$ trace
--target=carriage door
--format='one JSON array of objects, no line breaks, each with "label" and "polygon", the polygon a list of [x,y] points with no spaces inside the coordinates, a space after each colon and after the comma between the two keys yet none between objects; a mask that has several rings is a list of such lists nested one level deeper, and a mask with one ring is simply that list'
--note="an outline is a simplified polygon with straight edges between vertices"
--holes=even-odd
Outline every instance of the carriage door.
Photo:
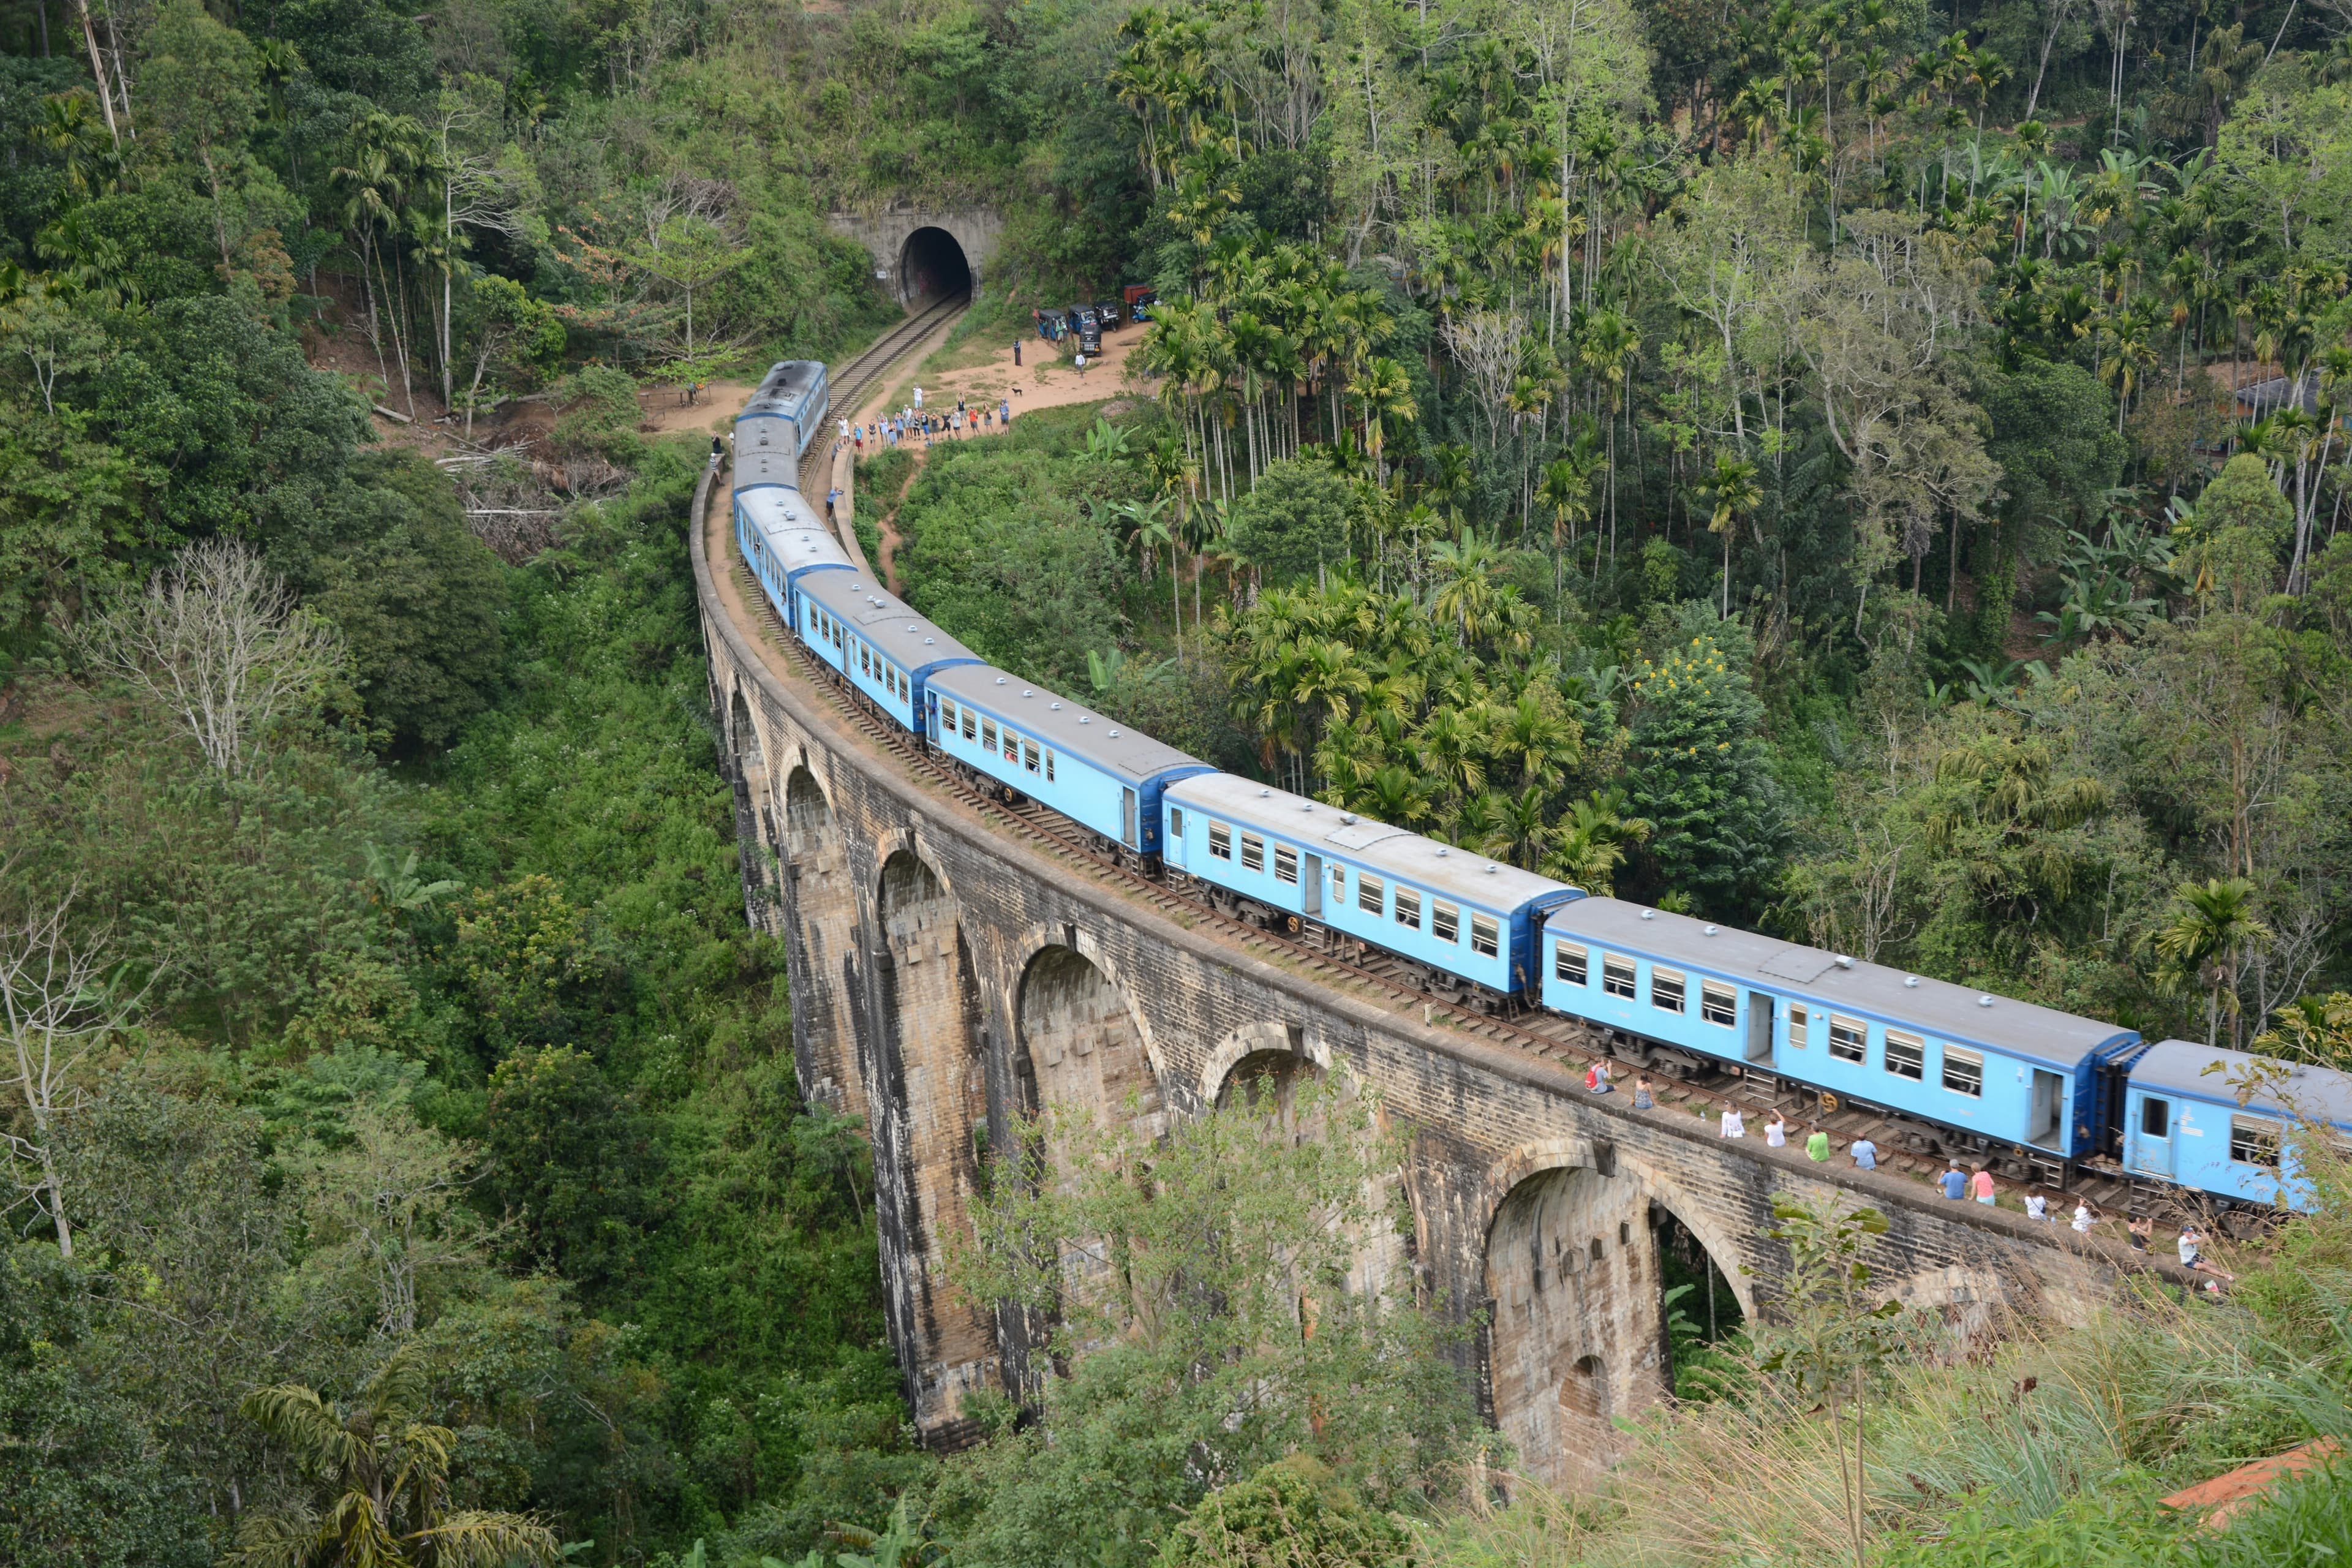
[{"label": "carriage door", "polygon": [[2141,1099],[2131,1163],[2137,1172],[2169,1178],[2173,1173],[2173,1166],[2170,1120],[2171,1101],[2161,1097],[2147,1094]]},{"label": "carriage door", "polygon": [[2036,1068],[2033,1073],[2028,1138],[2029,1142],[2053,1149],[2062,1147],[2060,1110],[2063,1104],[2063,1079],[2056,1073]]},{"label": "carriage door", "polygon": [[1122,787],[1122,830],[1124,842],[1130,848],[1139,848],[1138,796],[1134,790]]},{"label": "carriage door", "polygon": [[1751,1064],[1769,1065],[1773,1058],[1774,1002],[1772,994],[1750,991],[1748,994],[1747,1040],[1746,1059]]},{"label": "carriage door", "polygon": [[1302,912],[1307,915],[1319,917],[1321,910],[1323,864],[1319,855],[1309,853],[1305,855],[1301,883],[1303,899]]}]

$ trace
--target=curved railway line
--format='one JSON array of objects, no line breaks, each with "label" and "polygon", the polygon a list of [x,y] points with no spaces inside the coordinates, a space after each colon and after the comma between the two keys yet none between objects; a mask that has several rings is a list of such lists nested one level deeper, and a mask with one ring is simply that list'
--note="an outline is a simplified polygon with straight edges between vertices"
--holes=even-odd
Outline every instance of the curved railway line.
[{"label": "curved railway line", "polygon": [[940,326],[970,307],[969,293],[943,297],[893,328],[833,376],[828,396],[828,417],[835,422],[820,442],[812,445],[800,460],[799,479],[802,495],[822,497],[830,487],[830,474],[841,441],[837,421],[852,417],[861,400],[887,373]]},{"label": "curved railway line", "polygon": [[[1248,922],[1097,848],[1091,834],[1032,801],[982,789],[870,709],[791,635],[735,549],[731,526],[721,532],[738,589],[761,623],[757,631],[782,651],[827,704],[871,744],[991,824],[1076,869],[1087,871],[1190,928],[1206,928],[1258,957],[1281,961],[1298,973],[1341,984],[1393,1011],[1421,1010],[1423,1020],[1555,1062],[1573,1072],[1603,1059],[1625,1067],[1598,1031],[1572,1020],[1539,1012],[1515,1018],[1486,1015],[1433,996],[1406,977],[1414,966],[1371,952],[1345,956],[1317,941],[1320,930],[1294,934]],[[1660,1110],[1784,1112],[1799,1139],[1803,1126],[1815,1122],[1847,1142],[1866,1135],[1881,1145],[1882,1164],[1925,1177],[1943,1163],[1906,1148],[1906,1123],[1864,1108],[1822,1106],[1811,1095],[1727,1070],[1704,1069],[1685,1079],[1658,1075],[1655,1096]],[[892,330],[842,370],[833,385],[831,409],[849,409],[937,327],[970,306],[968,295],[939,300]],[[2084,1198],[2110,1214],[2149,1197],[2119,1173],[2077,1165],[2064,1186],[2047,1180],[2027,1183],[2053,1198]],[[802,459],[803,494],[826,489],[841,437],[833,432]]]}]

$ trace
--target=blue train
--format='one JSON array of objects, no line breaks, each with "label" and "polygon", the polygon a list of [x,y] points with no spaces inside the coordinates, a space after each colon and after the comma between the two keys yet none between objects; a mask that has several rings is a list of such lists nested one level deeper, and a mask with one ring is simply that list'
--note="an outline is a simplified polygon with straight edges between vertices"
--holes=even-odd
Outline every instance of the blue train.
[{"label": "blue train", "polygon": [[[1900,1120],[1918,1151],[1985,1157],[2064,1184],[2081,1162],[2252,1211],[2308,1205],[2310,1189],[2284,1130],[2307,1117],[2352,1152],[2352,1077],[2172,1040],[2151,1046],[2132,1030],[1577,889],[1360,815],[1234,776],[989,663],[867,577],[797,490],[796,460],[825,414],[824,366],[790,361],[775,367],[737,423],[734,520],[739,547],[784,624],[856,695],[977,786],[1040,802],[1083,828],[1099,853],[1197,892],[1225,911],[1339,949],[1386,954],[1433,995],[1502,1015],[1536,1007],[1583,1022],[1619,1057],[1678,1078],[1714,1068],[1762,1077]],[[2241,1104],[2237,1081],[2259,1070]]]}]

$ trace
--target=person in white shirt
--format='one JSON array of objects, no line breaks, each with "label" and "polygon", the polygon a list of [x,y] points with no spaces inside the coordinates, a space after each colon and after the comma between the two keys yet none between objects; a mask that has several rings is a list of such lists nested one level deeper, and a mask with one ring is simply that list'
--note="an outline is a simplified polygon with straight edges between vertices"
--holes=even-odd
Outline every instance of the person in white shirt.
[{"label": "person in white shirt", "polygon": [[1718,1136],[1727,1139],[1745,1138],[1744,1114],[1737,1109],[1727,1109],[1722,1114]]}]

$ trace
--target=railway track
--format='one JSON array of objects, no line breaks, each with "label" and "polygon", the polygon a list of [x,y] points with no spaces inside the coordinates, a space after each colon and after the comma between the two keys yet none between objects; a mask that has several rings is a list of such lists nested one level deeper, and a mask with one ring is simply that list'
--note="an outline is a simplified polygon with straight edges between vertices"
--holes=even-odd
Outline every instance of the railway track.
[{"label": "railway track", "polygon": [[[846,690],[786,627],[740,559],[732,566],[746,602],[757,605],[761,626],[840,716],[874,744],[997,827],[1073,868],[1092,874],[1192,929],[1207,928],[1251,952],[1326,983],[1341,983],[1391,1011],[1422,1010],[1423,1020],[1578,1070],[1599,1059],[1617,1061],[1595,1030],[1554,1015],[1497,1017],[1434,998],[1402,976],[1407,965],[1375,955],[1344,956],[1302,936],[1269,930],[1217,909],[1096,849],[1089,835],[1032,800],[1010,801],[974,785]],[[1783,1111],[1798,1139],[1810,1122],[1847,1140],[1868,1135],[1884,1149],[1883,1164],[1925,1177],[1942,1163],[1902,1148],[1905,1124],[1863,1109],[1822,1110],[1809,1097],[1728,1072],[1706,1071],[1683,1080],[1659,1076],[1654,1095],[1660,1108],[1703,1113]],[[2132,1197],[2128,1182],[2080,1169],[2069,1187],[2033,1184],[2054,1199],[2082,1197],[2112,1213]],[[1763,1138],[1760,1123],[1749,1135]]]},{"label": "railway track", "polygon": [[[969,293],[943,298],[894,327],[833,376],[828,394],[829,419],[850,418],[864,397],[890,369],[939,326],[970,307]],[[799,474],[802,494],[822,496],[831,486],[832,467],[841,441],[836,424],[803,455]]]}]

